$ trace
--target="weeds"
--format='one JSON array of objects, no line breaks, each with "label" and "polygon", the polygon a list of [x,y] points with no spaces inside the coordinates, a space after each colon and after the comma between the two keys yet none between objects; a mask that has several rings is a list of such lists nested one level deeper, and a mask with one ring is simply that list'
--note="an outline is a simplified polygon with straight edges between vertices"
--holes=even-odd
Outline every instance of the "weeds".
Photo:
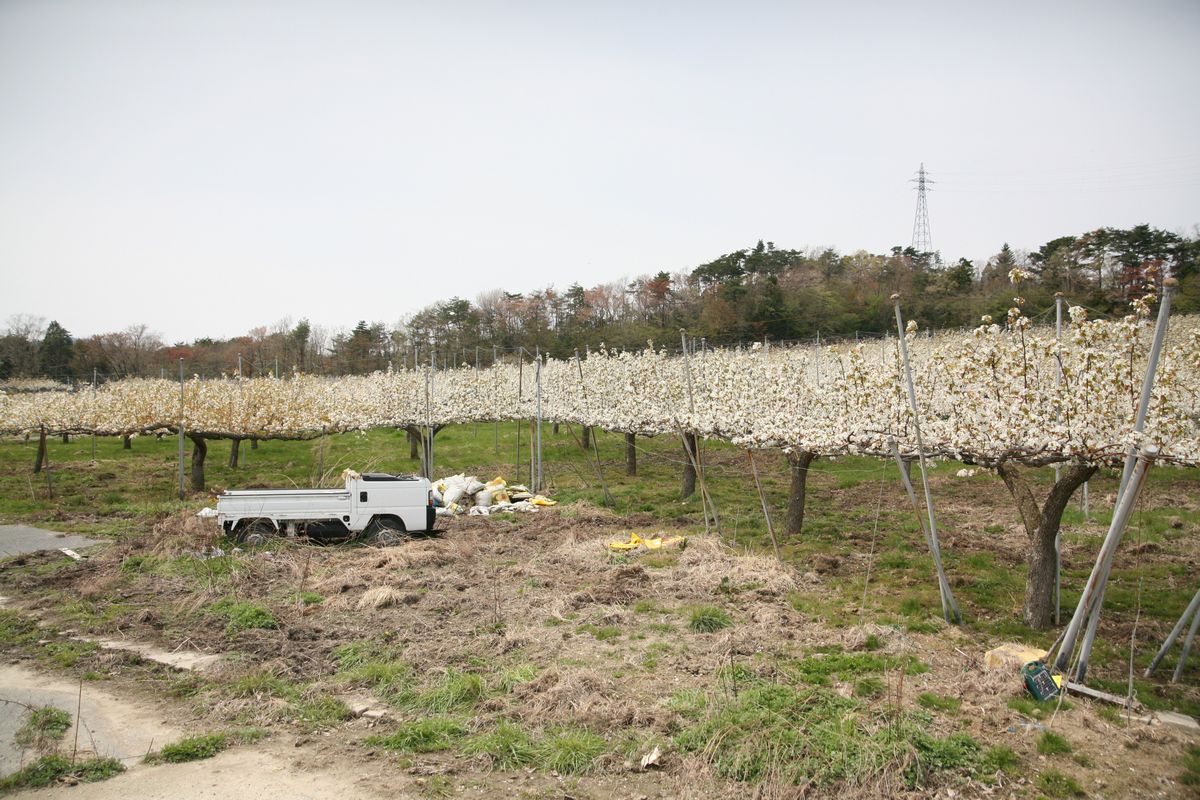
[{"label": "weeds", "polygon": [[998,746],[991,748],[984,753],[979,763],[979,772],[984,775],[991,776],[1000,773],[1008,775],[1015,774],[1021,762],[1019,755],[1008,746]]},{"label": "weeds", "polygon": [[698,633],[712,633],[732,626],[733,622],[727,613],[718,608],[710,606],[699,606],[691,611],[689,618],[689,628]]},{"label": "weeds", "polygon": [[1041,791],[1051,798],[1085,797],[1086,793],[1078,782],[1073,778],[1055,770],[1048,770],[1041,773],[1038,777],[1036,784]]},{"label": "weeds", "polygon": [[209,607],[210,611],[228,621],[226,629],[227,634],[233,634],[241,631],[253,629],[274,629],[278,627],[278,621],[269,609],[251,602],[239,601],[227,597],[213,603]]},{"label": "weeds", "polygon": [[918,695],[918,703],[923,707],[932,710],[947,712],[952,713],[958,711],[961,706],[961,700],[956,698],[946,697],[932,693],[927,692]]},{"label": "weeds", "polygon": [[146,758],[147,763],[183,763],[210,758],[227,748],[230,744],[230,737],[224,733],[214,733],[189,737],[163,747],[158,753]]},{"label": "weeds", "polygon": [[421,720],[403,723],[392,734],[367,737],[366,743],[402,752],[423,753],[447,750],[466,734],[466,728],[458,721],[447,717],[430,717]]},{"label": "weeds", "polygon": [[412,704],[416,707],[432,713],[443,713],[455,710],[469,710],[477,704],[484,694],[484,683],[482,677],[473,673],[464,673],[450,668],[441,678],[434,688],[416,697]]},{"label": "weeds", "polygon": [[1039,738],[1036,747],[1038,753],[1044,755],[1052,755],[1067,754],[1071,752],[1072,748],[1068,741],[1062,735],[1049,731],[1045,731]]},{"label": "weeds", "polygon": [[0,792],[48,787],[66,778],[70,778],[83,783],[90,783],[105,780],[123,772],[125,768],[118,760],[111,758],[95,758],[78,761],[74,764],[66,757],[55,754],[46,755],[27,765],[19,771],[0,779]]},{"label": "weeds", "polygon": [[1054,713],[1056,709],[1064,711],[1071,709],[1073,705],[1068,701],[1064,700],[1054,699],[1043,701],[1039,701],[1026,697],[1021,697],[1010,700],[1007,705],[1009,709],[1013,710],[1037,720],[1044,720]]},{"label": "weeds", "polygon": [[1193,746],[1188,749],[1183,761],[1184,771],[1179,779],[1182,784],[1195,787],[1200,785],[1200,747]]},{"label": "weeds", "polygon": [[299,723],[304,730],[311,732],[328,729],[333,727],[353,716],[350,710],[345,703],[335,698],[325,695],[318,696],[301,700],[295,703],[290,712],[290,717]]},{"label": "weeds", "polygon": [[333,652],[338,668],[338,681],[369,687],[381,700],[400,707],[411,700],[414,680],[412,668],[408,663],[398,659],[398,652],[393,648],[370,642],[355,642],[337,647]]},{"label": "weeds", "polygon": [[501,720],[495,730],[472,737],[465,742],[462,749],[466,755],[486,758],[494,769],[511,770],[535,763],[538,751],[534,741],[520,725]]},{"label": "weeds", "polygon": [[63,710],[50,706],[34,707],[27,712],[25,720],[14,736],[15,743],[22,748],[31,748],[39,751],[51,749],[62,739],[70,728],[72,723],[71,715]]},{"label": "weeds", "polygon": [[969,769],[978,758],[978,744],[964,735],[940,739],[928,736],[917,719],[905,714],[881,726],[859,702],[820,688],[757,683],[709,712],[708,716],[684,728],[673,740],[681,751],[698,754],[710,762],[718,774],[729,779],[753,783],[771,778],[798,785],[813,783],[824,787],[841,781],[863,781],[888,770],[904,770],[907,784],[920,786],[931,772],[954,769]]},{"label": "weeds", "polygon": [[550,732],[536,745],[536,754],[539,765],[543,770],[572,775],[590,772],[596,765],[597,760],[606,752],[607,747],[603,738],[585,729],[566,728]]},{"label": "weeds", "polygon": [[621,634],[621,628],[614,626],[597,626],[590,624],[584,624],[577,628],[577,633],[586,633],[591,635],[599,641],[606,641],[618,638]]},{"label": "weeds", "polygon": [[510,693],[515,688],[523,683],[527,683],[535,679],[539,673],[538,667],[531,664],[518,664],[503,671],[497,680],[496,689],[502,693]]}]

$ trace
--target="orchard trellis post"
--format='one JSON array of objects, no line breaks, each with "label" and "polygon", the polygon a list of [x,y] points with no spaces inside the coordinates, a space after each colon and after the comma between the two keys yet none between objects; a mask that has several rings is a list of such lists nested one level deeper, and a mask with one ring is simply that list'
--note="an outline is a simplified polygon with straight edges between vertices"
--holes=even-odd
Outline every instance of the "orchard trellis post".
[{"label": "orchard trellis post", "polygon": [[923,515],[906,466],[894,437],[888,436],[888,443],[898,468],[903,486],[919,522],[924,537],[933,557],[941,601],[943,617],[948,621],[954,620],[961,623],[961,615],[954,599],[944,570],[939,543],[931,533]]},{"label": "orchard trellis post", "polygon": [[1195,637],[1197,622],[1200,618],[1200,614],[1196,613],[1200,606],[1200,591],[1199,589],[1164,641],[1161,647],[1144,672],[1144,677],[1150,677],[1173,644],[1190,618],[1192,622],[1187,642],[1182,652],[1172,681],[1177,682],[1181,676],[1190,650],[1191,640]]},{"label": "orchard trellis post", "polygon": [[[900,294],[893,294],[891,298],[893,302],[898,334],[898,343],[903,364],[904,376],[913,422],[919,464],[929,524],[929,541],[935,557],[935,562],[940,564],[940,550],[933,503],[928,480],[924,447],[920,425],[920,416],[915,391],[908,351],[906,332],[900,306]],[[948,583],[940,578],[938,587],[942,593],[943,608],[945,620],[961,625],[962,619]]]},{"label": "orchard trellis post", "polygon": [[[1174,278],[1166,278],[1163,283],[1163,293],[1145,373],[1133,433],[1139,438],[1143,432],[1157,374],[1158,363],[1168,326],[1172,295],[1178,283]],[[1116,549],[1124,532],[1123,528],[1115,534],[1116,538],[1098,580],[1094,607],[1090,612],[1087,630],[1081,645],[1076,676],[1081,683],[1085,678],[1092,646],[1095,638],[1107,583]],[[1116,504],[1120,505],[1127,490],[1138,457],[1136,444],[1131,444],[1128,449],[1118,490]]]},{"label": "orchard trellis post", "polygon": [[[1061,528],[1055,538],[1055,560],[1054,621],[1056,625],[1061,624]],[[1061,347],[1062,328],[1063,296],[1062,292],[1055,292],[1055,309],[1056,313],[1055,332],[1056,346]],[[1056,392],[1060,392],[1061,388],[1063,375],[1061,357],[1061,353],[1056,353],[1056,379],[1055,384]],[[1055,484],[1061,479],[1061,465],[1056,463],[1054,468]],[[1057,421],[1061,423],[1062,416],[1060,411],[1057,415]]]},{"label": "orchard trellis post", "polygon": [[[1111,569],[1113,558],[1125,531],[1130,516],[1140,494],[1147,469],[1158,450],[1151,446],[1137,457],[1124,493],[1118,501],[1110,526],[1071,620],[1056,646],[1059,651],[1053,665],[1057,671],[1066,673],[1069,668],[1084,622],[1099,611],[1103,583]],[[1081,683],[1087,672],[1082,650],[1074,678]]]},{"label": "orchard trellis post", "polygon": [[535,347],[535,357],[537,361],[536,373],[536,476],[534,490],[541,491],[543,487],[542,437],[542,357],[540,353],[540,347]]},{"label": "orchard trellis post", "polygon": [[185,498],[185,471],[184,467],[185,447],[184,439],[185,415],[184,360],[181,356],[179,360],[180,404],[179,411],[178,450],[178,470],[179,498],[182,502]]},{"label": "orchard trellis post", "polygon": [[[94,366],[91,390],[91,397],[93,409],[93,416],[95,419],[96,411],[96,395],[97,373],[97,368]],[[94,463],[96,460],[96,426],[93,421],[91,436],[91,458]]]}]

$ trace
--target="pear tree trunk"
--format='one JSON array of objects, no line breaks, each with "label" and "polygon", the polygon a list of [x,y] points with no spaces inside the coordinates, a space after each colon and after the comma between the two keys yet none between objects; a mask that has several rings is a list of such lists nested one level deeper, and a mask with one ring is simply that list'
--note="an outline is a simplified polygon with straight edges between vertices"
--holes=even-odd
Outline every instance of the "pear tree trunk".
[{"label": "pear tree trunk", "polygon": [[786,536],[797,536],[802,532],[805,513],[806,499],[806,487],[810,464],[817,455],[812,452],[800,450],[794,451],[788,455],[790,478],[789,498],[786,521]]},{"label": "pear tree trunk", "polygon": [[193,443],[193,448],[191,458],[191,487],[193,491],[202,492],[205,488],[205,481],[204,464],[207,453],[207,443],[202,436],[188,434]]},{"label": "pear tree trunk", "polygon": [[1039,505],[1033,494],[1031,485],[1016,465],[1010,462],[1001,462],[996,469],[1016,503],[1023,525],[1030,540],[1027,580],[1023,616],[1025,623],[1034,629],[1043,629],[1052,625],[1054,610],[1054,594],[1056,574],[1056,558],[1055,541],[1060,529],[1062,516],[1073,493],[1097,471],[1094,465],[1073,464],[1063,471],[1060,478],[1051,488],[1044,503]]},{"label": "pear tree trunk", "polygon": [[692,496],[695,492],[697,475],[694,460],[697,456],[697,443],[695,434],[687,433],[683,435],[684,445],[684,465],[681,490],[681,499],[685,500]]}]

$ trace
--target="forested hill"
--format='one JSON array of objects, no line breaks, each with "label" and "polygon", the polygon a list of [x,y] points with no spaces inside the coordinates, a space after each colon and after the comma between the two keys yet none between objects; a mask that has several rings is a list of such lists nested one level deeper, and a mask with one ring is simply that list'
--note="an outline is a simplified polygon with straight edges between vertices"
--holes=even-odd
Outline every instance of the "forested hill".
[{"label": "forested hill", "polygon": [[892,326],[890,295],[903,294],[906,315],[927,329],[975,325],[985,313],[1001,319],[1013,301],[1007,273],[1018,266],[1034,275],[1022,288],[1028,316],[1037,318],[1052,309],[1056,291],[1096,314],[1124,314],[1129,299],[1168,273],[1181,281],[1175,307],[1180,313],[1200,311],[1200,235],[1182,236],[1145,225],[1125,230],[1108,228],[1057,238],[1028,253],[1005,245],[984,263],[942,261],[940,255],[896,247],[889,254],[786,249],[761,241],[691,268],[587,287],[578,282],[564,288],[497,287],[473,299],[448,298],[395,323],[359,321],[353,328],[331,330],[287,318],[227,340],[203,339],[169,346],[143,324],[75,340],[68,331],[70,320],[49,322],[31,317],[12,317],[0,342],[0,379],[42,376],[61,379],[130,375],[157,375],[186,359],[189,373],[213,375],[236,370],[240,353],[244,375],[296,370],[326,373],[360,373],[412,364],[414,345],[426,360],[431,342],[441,361],[490,363],[494,347],[501,352],[523,347],[564,355],[590,347],[640,348],[648,341],[677,345],[680,327],[714,345],[764,339],[778,342],[882,333]]}]

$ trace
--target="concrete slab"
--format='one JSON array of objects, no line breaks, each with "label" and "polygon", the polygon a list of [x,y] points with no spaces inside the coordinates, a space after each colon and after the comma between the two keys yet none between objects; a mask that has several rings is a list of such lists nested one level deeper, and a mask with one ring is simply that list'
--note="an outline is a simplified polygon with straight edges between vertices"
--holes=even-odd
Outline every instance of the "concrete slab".
[{"label": "concrete slab", "polygon": [[75,534],[66,534],[34,527],[19,525],[0,525],[0,557],[11,556],[45,550],[56,550],[61,548],[82,549],[100,542]]}]

